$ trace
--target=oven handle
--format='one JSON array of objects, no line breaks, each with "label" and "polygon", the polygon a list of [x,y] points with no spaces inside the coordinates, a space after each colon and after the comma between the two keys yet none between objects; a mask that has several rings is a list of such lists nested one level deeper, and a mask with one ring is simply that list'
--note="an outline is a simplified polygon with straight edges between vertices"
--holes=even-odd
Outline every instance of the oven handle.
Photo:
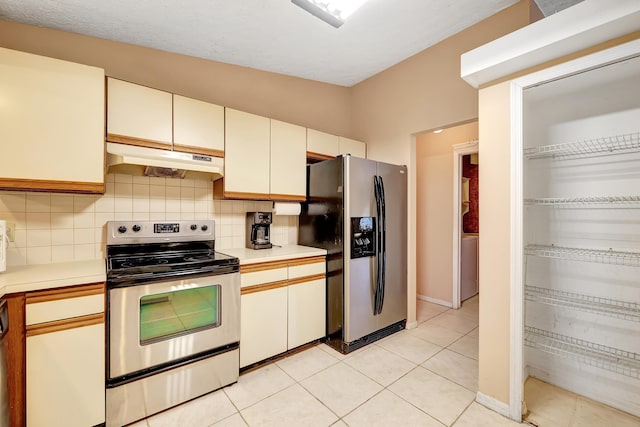
[{"label": "oven handle", "polygon": [[141,306],[145,306],[147,305],[164,303],[169,302],[170,299],[169,296],[164,295],[166,296],[160,296],[153,298],[149,297],[148,299],[141,300],[140,303]]}]

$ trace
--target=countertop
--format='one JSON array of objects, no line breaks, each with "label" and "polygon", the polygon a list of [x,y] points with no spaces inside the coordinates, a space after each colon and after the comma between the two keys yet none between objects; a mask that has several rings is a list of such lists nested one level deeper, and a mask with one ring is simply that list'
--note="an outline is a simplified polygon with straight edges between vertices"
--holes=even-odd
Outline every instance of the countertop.
[{"label": "countertop", "polygon": [[[14,266],[9,266],[6,271],[0,274],[0,297],[8,294],[100,282],[106,281],[105,261],[101,259],[60,263]],[[248,264],[325,255],[327,250],[297,245],[288,245],[269,249],[255,250],[243,248],[225,249],[220,249],[219,252],[240,258],[240,264]]]},{"label": "countertop", "polygon": [[302,258],[314,256],[326,256],[327,250],[310,247],[295,245],[286,245],[288,246],[277,247],[275,246],[269,249],[265,249],[255,250],[246,248],[220,249],[219,252],[239,258],[241,265],[283,260],[289,259]]},{"label": "countertop", "polygon": [[95,259],[92,260],[45,264],[14,266],[8,266],[7,271],[0,273],[0,297],[6,294],[31,291],[100,282],[106,281],[105,263],[104,259]]}]

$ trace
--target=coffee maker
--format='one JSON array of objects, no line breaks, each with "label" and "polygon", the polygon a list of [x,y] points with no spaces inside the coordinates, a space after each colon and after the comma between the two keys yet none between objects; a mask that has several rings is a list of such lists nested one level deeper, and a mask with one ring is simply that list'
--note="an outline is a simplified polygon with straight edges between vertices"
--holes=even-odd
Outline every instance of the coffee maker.
[{"label": "coffee maker", "polygon": [[272,222],[272,212],[246,212],[246,247],[252,249],[267,249],[272,247],[270,240],[270,226]]}]

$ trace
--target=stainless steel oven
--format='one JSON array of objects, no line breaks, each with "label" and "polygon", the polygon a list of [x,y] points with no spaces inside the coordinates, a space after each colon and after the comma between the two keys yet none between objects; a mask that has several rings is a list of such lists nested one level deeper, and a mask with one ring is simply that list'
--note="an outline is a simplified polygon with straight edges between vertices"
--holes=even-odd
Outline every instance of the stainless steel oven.
[{"label": "stainless steel oven", "polygon": [[240,286],[238,259],[215,252],[214,221],[173,221],[169,222],[108,222],[107,227],[107,337],[106,426],[122,426],[237,381],[239,372]]}]

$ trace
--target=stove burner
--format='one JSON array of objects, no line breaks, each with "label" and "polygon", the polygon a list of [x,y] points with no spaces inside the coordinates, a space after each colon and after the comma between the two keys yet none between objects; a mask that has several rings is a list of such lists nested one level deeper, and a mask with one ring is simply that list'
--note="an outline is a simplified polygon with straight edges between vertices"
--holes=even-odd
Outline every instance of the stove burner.
[{"label": "stove burner", "polygon": [[119,266],[122,268],[133,268],[145,266],[150,266],[168,264],[168,259],[162,259],[134,258],[124,262]]},{"label": "stove burner", "polygon": [[186,256],[184,259],[185,262],[193,262],[206,261],[211,259],[212,258],[210,254],[203,254],[205,255],[190,256]]}]

